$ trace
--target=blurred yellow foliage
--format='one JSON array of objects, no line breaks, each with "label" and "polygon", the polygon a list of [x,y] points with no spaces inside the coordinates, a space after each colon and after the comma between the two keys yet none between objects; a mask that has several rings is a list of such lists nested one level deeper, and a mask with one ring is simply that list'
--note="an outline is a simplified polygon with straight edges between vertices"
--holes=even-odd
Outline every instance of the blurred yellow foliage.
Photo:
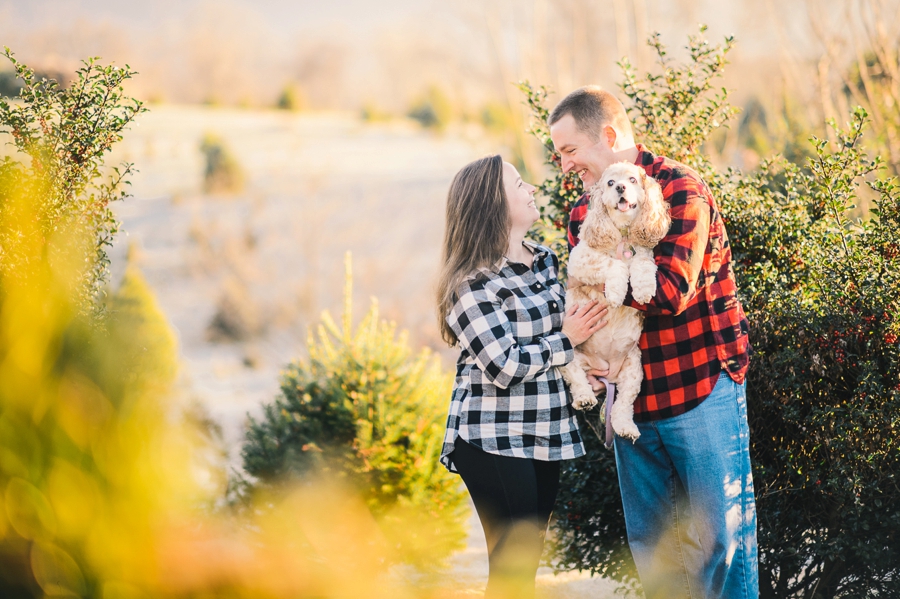
[{"label": "blurred yellow foliage", "polygon": [[[411,597],[448,596],[436,586],[415,589],[388,569],[395,550],[358,491],[331,480],[305,481],[305,485],[255,497],[256,504],[241,514],[204,508],[222,499],[199,481],[211,478],[198,454],[208,449],[203,434],[185,419],[173,388],[177,373],[177,348],[174,334],[138,270],[130,265],[117,292],[108,299],[104,317],[80,310],[76,282],[83,274],[84,264],[66,258],[82,240],[64,226],[51,238],[42,237],[29,217],[28,196],[0,198],[4,203],[21,202],[2,213],[23,215],[0,224],[29,246],[27,267],[12,273],[0,270],[0,597],[56,596],[125,599],[169,597]],[[389,515],[397,531],[414,531],[422,523],[399,507]]]},{"label": "blurred yellow foliage", "polygon": [[[357,489],[327,478],[304,477],[302,485],[258,492],[244,511],[228,508],[223,485],[208,484],[226,479],[211,455],[215,450],[197,418],[190,418],[174,387],[179,367],[176,337],[137,268],[129,264],[117,292],[103,301],[108,271],[106,249],[119,229],[108,203],[122,198],[131,166],[125,165],[104,182],[101,171],[104,156],[129,122],[144,110],[140,103],[123,95],[122,82],[134,72],[87,61],[70,88],[36,79],[32,71],[6,54],[26,84],[16,102],[0,96],[0,131],[10,133],[20,156],[0,158],[0,598],[65,597],[112,599],[233,597],[426,597],[439,591],[411,589],[388,569],[397,552]],[[240,182],[240,173],[221,144],[209,139],[206,149],[212,176],[233,185]],[[398,510],[390,523],[400,531],[415,531],[422,521]]]}]

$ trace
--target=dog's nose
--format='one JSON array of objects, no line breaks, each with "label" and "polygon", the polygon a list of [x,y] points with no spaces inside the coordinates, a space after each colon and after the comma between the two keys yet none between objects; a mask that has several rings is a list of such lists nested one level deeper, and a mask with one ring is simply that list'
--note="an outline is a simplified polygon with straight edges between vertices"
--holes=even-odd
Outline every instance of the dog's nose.
[{"label": "dog's nose", "polygon": [[624,193],[625,188],[624,184],[617,184],[615,188],[617,192],[621,194]]}]

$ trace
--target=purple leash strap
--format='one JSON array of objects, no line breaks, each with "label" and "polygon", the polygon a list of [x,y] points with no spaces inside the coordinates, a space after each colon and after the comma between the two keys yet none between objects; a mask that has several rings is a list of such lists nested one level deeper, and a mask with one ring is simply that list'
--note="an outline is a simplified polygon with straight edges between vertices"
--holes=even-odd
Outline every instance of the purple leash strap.
[{"label": "purple leash strap", "polygon": [[614,402],[616,386],[615,383],[610,382],[604,377],[598,377],[598,379],[605,384],[607,392],[606,394],[605,411],[605,442],[604,444],[607,449],[611,449],[613,444],[614,433],[611,421],[612,406]]}]

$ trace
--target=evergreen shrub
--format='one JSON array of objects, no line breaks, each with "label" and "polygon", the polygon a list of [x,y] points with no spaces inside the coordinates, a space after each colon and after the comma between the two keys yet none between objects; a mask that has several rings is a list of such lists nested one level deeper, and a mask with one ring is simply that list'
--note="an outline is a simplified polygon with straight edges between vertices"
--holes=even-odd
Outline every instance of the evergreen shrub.
[{"label": "evergreen shrub", "polygon": [[[280,502],[257,504],[242,514],[215,512],[218,473],[208,455],[212,448],[194,424],[181,422],[172,392],[178,364],[175,336],[138,270],[129,264],[120,287],[105,297],[85,296],[82,283],[95,275],[96,244],[110,233],[103,218],[92,220],[79,211],[84,194],[59,195],[61,189],[88,189],[102,184],[99,170],[86,173],[73,164],[82,154],[74,152],[35,164],[35,155],[25,153],[0,171],[0,523],[0,598],[82,597],[86,599],[227,597],[234,598],[372,597],[379,598],[446,596],[410,586],[387,573],[383,538],[368,511],[338,485],[314,484],[295,490]],[[22,118],[16,126],[33,125],[30,149],[51,147],[64,152],[73,139],[103,145],[117,104],[87,84],[74,120],[41,123],[28,98],[5,101],[0,117]],[[407,398],[425,420],[408,423],[411,450],[433,459],[422,447],[422,438],[439,439],[440,432],[429,428],[431,409],[413,400],[433,385],[446,387],[446,379],[413,359],[406,364],[409,370],[392,378],[414,386]],[[439,509],[433,490],[441,474],[408,482],[407,468],[398,475],[405,503],[383,513],[383,522],[409,505]],[[422,518],[402,522],[426,542],[441,524],[451,529],[459,520],[431,517],[428,511]],[[56,176],[86,175],[81,183],[45,176],[48,163]],[[377,449],[371,452],[376,466],[390,461]],[[443,508],[459,507],[449,492]],[[393,344],[373,346],[390,352]],[[84,155],[100,150],[89,145]],[[95,65],[88,72],[106,71]]]},{"label": "evergreen shrub", "polygon": [[201,141],[200,148],[205,160],[204,173],[204,191],[208,193],[236,193],[244,190],[245,180],[245,174],[239,163],[226,143],[218,136],[212,133],[206,133]]},{"label": "evergreen shrub", "polygon": [[290,83],[285,85],[280,94],[276,103],[276,107],[281,110],[294,112],[302,110],[305,107],[306,103],[302,90],[298,84]]},{"label": "evergreen shrub", "polygon": [[419,122],[423,127],[443,131],[449,124],[452,118],[454,110],[450,99],[439,87],[433,86],[428,89],[426,94],[410,107],[407,116],[412,119]]},{"label": "evergreen shrub", "polygon": [[354,331],[353,326],[348,256],[348,274],[343,321],[339,327],[326,311],[314,335],[309,334],[307,359],[292,363],[283,374],[280,395],[264,408],[262,419],[251,419],[242,452],[244,470],[254,479],[247,483],[250,494],[332,477],[355,487],[377,520],[399,559],[425,566],[439,563],[454,550],[460,548],[465,537],[466,495],[457,476],[447,472],[439,462],[451,380],[428,350],[412,356],[404,334],[396,335],[395,325],[380,319],[376,302]]},{"label": "evergreen shrub", "polygon": [[[809,159],[798,165],[776,155],[751,174],[713,166],[703,150],[711,135],[737,112],[728,104],[728,91],[712,85],[723,69],[733,41],[714,47],[700,35],[690,37],[687,63],[672,62],[657,35],[649,40],[658,57],[659,73],[639,77],[626,60],[621,63],[625,75],[620,92],[634,124],[636,139],[658,154],[669,156],[698,170],[717,198],[729,233],[741,299],[750,321],[753,351],[748,379],[748,402],[758,519],[761,597],[900,597],[900,347],[900,187],[895,179],[883,177],[881,158],[870,159],[860,146],[867,113],[858,108],[845,128],[832,123],[834,142],[813,138]],[[550,555],[557,568],[587,570],[615,578],[625,586],[638,587],[627,544],[613,455],[588,434],[588,457],[564,464]],[[567,254],[564,237],[569,209],[581,192],[579,181],[561,173],[546,125],[546,91],[526,84],[520,85],[535,116],[532,132],[545,146],[551,175],[539,187],[549,201],[534,235],[551,241],[564,263]],[[859,220],[854,202],[861,192],[876,198],[869,218]],[[582,424],[592,424],[597,414],[580,415]]]}]

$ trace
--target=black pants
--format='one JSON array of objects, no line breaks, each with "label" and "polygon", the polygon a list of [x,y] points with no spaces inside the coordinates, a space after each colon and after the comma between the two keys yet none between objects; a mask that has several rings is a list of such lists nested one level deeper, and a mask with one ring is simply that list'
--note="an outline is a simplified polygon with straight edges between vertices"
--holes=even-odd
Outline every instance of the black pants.
[{"label": "black pants", "polygon": [[485,532],[489,558],[489,579],[485,595],[486,599],[513,597],[520,598],[533,597],[535,577],[542,553],[544,538],[559,487],[560,463],[496,455],[485,452],[457,438],[452,459],[470,494]]}]

